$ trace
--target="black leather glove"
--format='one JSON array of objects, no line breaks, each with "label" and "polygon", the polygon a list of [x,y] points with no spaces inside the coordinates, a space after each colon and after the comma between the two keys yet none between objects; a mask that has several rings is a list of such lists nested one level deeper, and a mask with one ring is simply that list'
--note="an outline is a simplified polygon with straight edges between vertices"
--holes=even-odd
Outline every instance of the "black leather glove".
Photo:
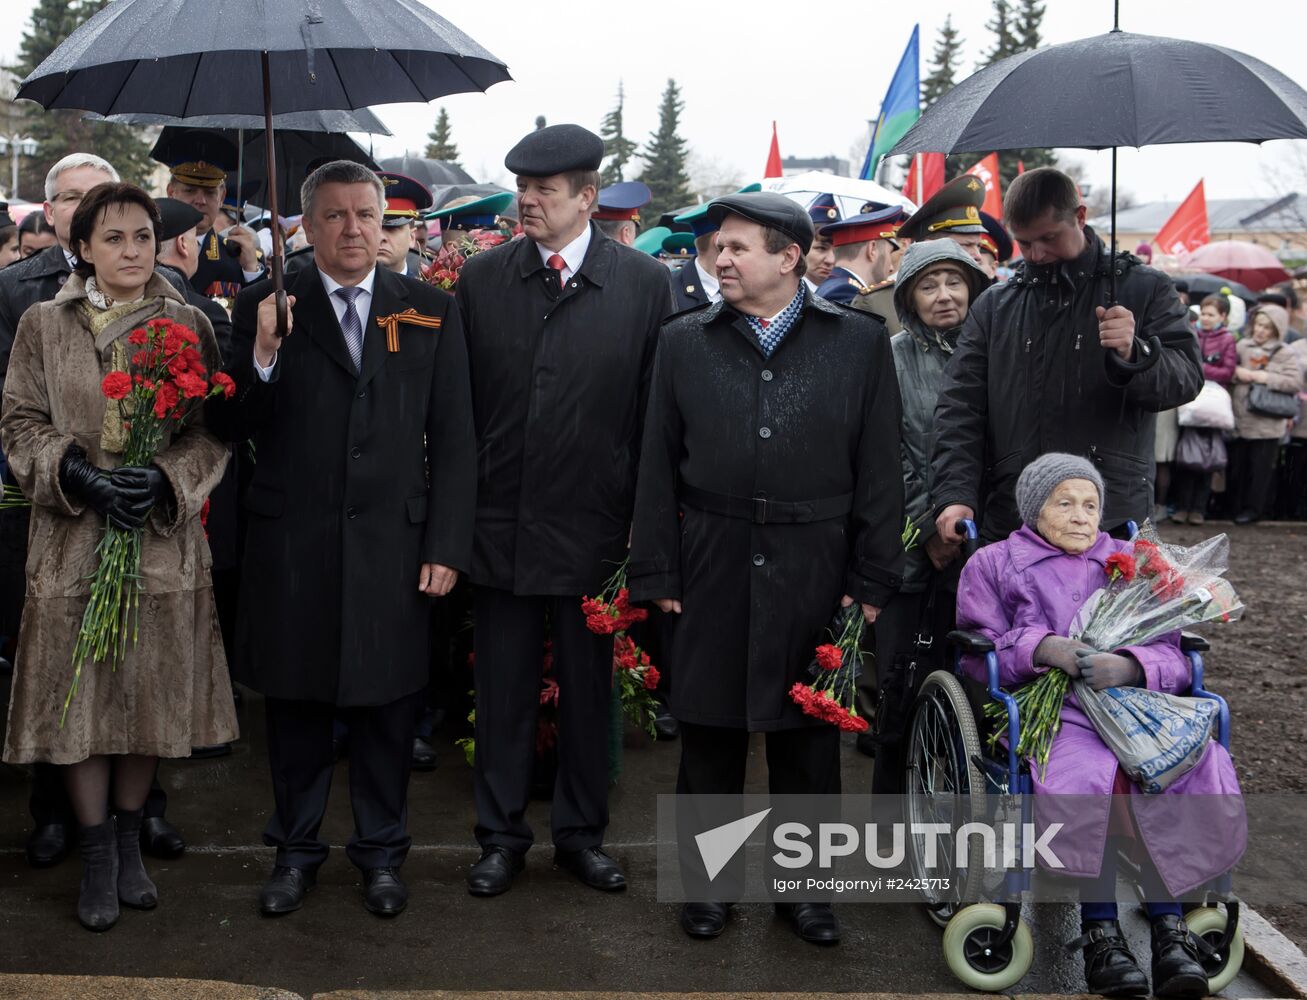
[{"label": "black leather glove", "polygon": [[83,448],[73,444],[65,453],[61,460],[59,472],[61,489],[68,495],[89,505],[116,527],[126,530],[140,527],[143,522],[138,520],[125,509],[124,500],[108,472],[90,463]]},{"label": "black leather glove", "polygon": [[128,516],[137,522],[134,527],[142,527],[149,512],[156,506],[167,508],[171,506],[174,500],[170,484],[160,469],[154,465],[142,467],[136,466],[124,466],[114,469],[110,474],[112,482],[118,490]]}]

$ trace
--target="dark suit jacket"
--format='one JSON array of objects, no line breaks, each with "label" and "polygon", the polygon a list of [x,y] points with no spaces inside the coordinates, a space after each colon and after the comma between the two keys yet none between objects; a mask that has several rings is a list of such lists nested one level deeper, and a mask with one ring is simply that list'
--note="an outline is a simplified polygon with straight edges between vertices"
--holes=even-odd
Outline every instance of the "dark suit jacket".
[{"label": "dark suit jacket", "polygon": [[710,303],[710,297],[702,286],[694,260],[691,260],[669,271],[674,304],[676,313],[686,311]]},{"label": "dark suit jacket", "polygon": [[[466,349],[461,323],[450,295],[379,268],[365,330],[361,374],[356,374],[316,264],[289,277],[286,290],[296,297],[293,329],[280,351],[272,381],[262,382],[252,364],[257,305],[272,289],[269,280],[252,286],[238,296],[234,315],[232,376],[238,388],[233,399],[211,401],[208,413],[211,428],[227,441],[253,440],[256,464],[242,502],[248,518],[234,677],[269,696],[360,706],[386,704],[419,690],[427,683],[429,602],[417,589],[421,563],[440,563],[465,572],[470,566],[475,494],[475,457]],[[397,352],[391,352],[376,318],[409,310],[442,320],[439,330],[400,324]]]}]

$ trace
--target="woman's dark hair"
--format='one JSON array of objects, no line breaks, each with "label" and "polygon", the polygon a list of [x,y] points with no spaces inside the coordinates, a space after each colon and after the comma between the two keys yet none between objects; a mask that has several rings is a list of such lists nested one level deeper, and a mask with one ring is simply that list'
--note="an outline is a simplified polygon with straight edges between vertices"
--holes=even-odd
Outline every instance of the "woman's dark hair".
[{"label": "woman's dark hair", "polygon": [[44,212],[38,209],[29,213],[18,226],[19,233],[31,235],[42,234],[53,234],[55,230],[45,217]]},{"label": "woman's dark hair", "polygon": [[0,226],[0,249],[3,249],[12,240],[17,240],[18,234],[18,227],[15,225]]},{"label": "woman's dark hair", "polygon": [[[151,221],[154,235],[155,254],[161,242],[162,221],[156,204],[147,193],[135,185],[122,182],[106,182],[95,187],[86,193],[72,217],[69,234],[70,249],[76,254],[83,243],[89,244],[93,233],[109,208],[115,205],[135,205],[143,208]],[[95,274],[94,265],[81,260],[80,255],[74,272],[85,278]]]},{"label": "woman's dark hair", "polygon": [[1229,300],[1223,295],[1214,293],[1206,296],[1201,300],[1200,306],[1211,306],[1224,316],[1228,317],[1230,310]]}]

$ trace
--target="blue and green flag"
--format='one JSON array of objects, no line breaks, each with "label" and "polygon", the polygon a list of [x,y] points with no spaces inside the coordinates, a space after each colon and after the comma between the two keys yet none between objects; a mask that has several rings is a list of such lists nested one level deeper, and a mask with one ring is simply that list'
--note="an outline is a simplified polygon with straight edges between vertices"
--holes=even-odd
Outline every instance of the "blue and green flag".
[{"label": "blue and green flag", "polygon": [[913,31],[884,98],[868,152],[860,174],[861,179],[872,179],[880,160],[901,139],[920,116],[919,29],[918,24]]}]

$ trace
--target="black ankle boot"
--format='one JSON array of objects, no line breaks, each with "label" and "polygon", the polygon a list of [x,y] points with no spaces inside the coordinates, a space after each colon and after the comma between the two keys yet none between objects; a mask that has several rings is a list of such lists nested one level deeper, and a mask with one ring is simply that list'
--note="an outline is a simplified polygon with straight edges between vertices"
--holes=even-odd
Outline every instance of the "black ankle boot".
[{"label": "black ankle boot", "polygon": [[96,826],[80,827],[78,835],[78,845],[84,868],[77,909],[79,922],[89,930],[98,931],[108,930],[117,922],[119,915],[117,884],[118,872],[118,852],[112,820],[108,820]]},{"label": "black ankle boot", "polygon": [[1089,992],[1111,997],[1143,997],[1149,994],[1148,980],[1127,945],[1117,920],[1091,920],[1082,923],[1082,936],[1066,944],[1067,951],[1083,949],[1086,982]]},{"label": "black ankle boot", "polygon": [[1208,995],[1208,981],[1205,971],[1198,959],[1198,951],[1182,918],[1173,914],[1165,914],[1152,921],[1152,978],[1155,995],[1166,997],[1203,997]]},{"label": "black ankle boot", "polygon": [[157,904],[158,895],[156,887],[145,870],[141,853],[140,833],[143,810],[128,812],[114,810],[116,831],[118,863],[117,890],[118,898],[123,905],[138,909],[153,909]]}]

